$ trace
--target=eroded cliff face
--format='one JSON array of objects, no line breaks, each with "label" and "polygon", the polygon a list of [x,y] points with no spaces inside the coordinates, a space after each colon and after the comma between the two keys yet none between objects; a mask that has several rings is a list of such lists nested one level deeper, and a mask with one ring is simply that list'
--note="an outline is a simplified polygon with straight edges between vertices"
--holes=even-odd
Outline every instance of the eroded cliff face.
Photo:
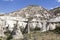
[{"label": "eroded cliff face", "polygon": [[[24,37],[23,36],[23,35],[21,30],[24,29],[27,23],[23,22],[26,21],[28,21],[26,18],[18,17],[4,16],[0,16],[0,37],[5,38],[6,37],[6,40],[10,40],[10,37],[12,37],[12,39],[16,39],[16,40]],[[7,36],[8,34],[10,36]],[[16,37],[15,38],[15,36],[16,36]],[[7,35],[6,35],[6,34],[7,34]]]}]

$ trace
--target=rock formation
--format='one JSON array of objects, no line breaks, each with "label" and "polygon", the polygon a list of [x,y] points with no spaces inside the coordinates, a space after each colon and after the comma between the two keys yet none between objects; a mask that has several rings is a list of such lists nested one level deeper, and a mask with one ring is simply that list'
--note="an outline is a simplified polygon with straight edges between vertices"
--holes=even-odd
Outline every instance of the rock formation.
[{"label": "rock formation", "polygon": [[[20,38],[23,38],[23,34],[22,33],[23,31],[25,32],[27,30],[29,34],[30,33],[30,30],[34,30],[35,28],[38,28],[41,29],[40,32],[43,32],[49,30],[50,27],[52,29],[52,27],[53,25],[52,24],[47,25],[49,21],[51,21],[51,18],[56,18],[52,16],[55,16],[59,14],[56,14],[55,8],[54,10],[51,10],[50,11],[45,9],[46,9],[40,6],[37,6],[37,5],[31,5],[24,8],[20,10],[15,11],[10,13],[6,14],[0,16],[0,31],[1,31],[0,36],[6,35],[4,34],[5,31],[7,31],[6,28],[10,31],[10,36],[12,36],[12,39],[20,39]],[[55,13],[54,15],[52,13]],[[59,11],[57,11],[59,13]],[[54,19],[55,21],[56,19]],[[17,22],[17,21],[19,21]],[[47,27],[47,26],[49,26]],[[57,10],[57,9],[56,9]],[[59,9],[60,10],[60,9]],[[52,11],[53,11],[53,12]],[[56,14],[56,15],[55,15]],[[51,26],[52,25],[52,26]],[[55,26],[55,25],[54,25]],[[15,37],[16,36],[16,37]],[[8,39],[7,40],[8,40]]]},{"label": "rock formation", "polygon": [[[21,30],[21,29],[25,28],[26,24],[26,23],[23,22],[28,20],[27,19],[19,17],[15,17],[7,16],[0,16],[0,20],[2,20],[1,23],[0,28],[1,26],[0,32],[1,30],[0,36],[5,36],[4,32],[5,34],[8,30],[10,33],[9,32],[10,36],[6,39],[9,40],[11,39],[9,39],[12,35],[13,39],[17,39],[23,38],[23,36]],[[17,22],[18,20],[18,24]],[[21,21],[21,19],[22,19],[22,20]],[[2,33],[2,34],[1,35],[1,33]],[[14,33],[15,33],[15,34],[14,35]],[[16,38],[15,37],[16,35]]]}]

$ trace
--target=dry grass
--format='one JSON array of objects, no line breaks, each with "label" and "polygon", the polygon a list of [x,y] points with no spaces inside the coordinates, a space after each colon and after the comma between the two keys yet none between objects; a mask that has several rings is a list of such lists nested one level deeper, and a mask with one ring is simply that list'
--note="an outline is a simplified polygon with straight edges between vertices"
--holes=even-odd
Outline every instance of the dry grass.
[{"label": "dry grass", "polygon": [[29,34],[25,34],[25,36],[24,40],[60,40],[60,34],[57,34],[53,32],[48,32],[40,33],[40,31],[35,31],[37,32],[32,32]]}]

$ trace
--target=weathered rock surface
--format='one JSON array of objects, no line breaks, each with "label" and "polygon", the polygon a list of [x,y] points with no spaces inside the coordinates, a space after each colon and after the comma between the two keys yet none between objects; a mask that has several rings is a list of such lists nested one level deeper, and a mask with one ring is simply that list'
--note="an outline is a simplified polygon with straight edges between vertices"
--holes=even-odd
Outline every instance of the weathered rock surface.
[{"label": "weathered rock surface", "polygon": [[[9,33],[12,37],[13,35],[13,39],[17,39],[18,37],[18,39],[23,38],[23,37],[22,33],[20,29],[25,28],[26,25],[27,24],[23,22],[28,20],[27,19],[19,17],[15,17],[7,16],[0,16],[0,21],[1,19],[0,23],[1,21],[0,27],[1,27],[0,31],[1,31],[0,35],[2,36],[6,36],[5,35],[4,33],[8,32],[7,31],[11,32]],[[13,34],[14,31],[15,34]],[[18,24],[17,22],[18,20]],[[22,19],[22,20],[21,21],[21,19]],[[17,25],[19,26],[16,26]],[[15,38],[15,36],[16,36],[16,37]],[[3,32],[3,31],[4,31],[4,32]]]}]

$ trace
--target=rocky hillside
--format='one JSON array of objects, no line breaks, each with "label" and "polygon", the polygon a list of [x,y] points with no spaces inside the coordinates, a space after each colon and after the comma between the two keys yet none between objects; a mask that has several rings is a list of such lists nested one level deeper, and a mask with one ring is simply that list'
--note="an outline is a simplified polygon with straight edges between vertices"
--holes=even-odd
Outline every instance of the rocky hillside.
[{"label": "rocky hillside", "polygon": [[60,7],[55,7],[57,8],[54,8],[50,10],[53,14],[53,15],[58,16],[60,16]]},{"label": "rocky hillside", "polygon": [[49,15],[52,13],[50,12],[44,8],[40,6],[35,5],[31,5],[29,6],[28,6],[20,10],[18,10],[14,12],[9,13],[8,15],[13,16],[20,16],[26,18],[30,17],[34,17],[38,16],[44,18],[50,18],[48,17],[52,15]]},{"label": "rocky hillside", "polygon": [[[8,37],[6,38],[8,40],[17,38],[20,39],[20,37],[24,36],[22,33],[24,32],[25,33],[26,31],[25,30],[26,30],[30,32],[29,30],[26,29],[30,29],[31,30],[33,29],[33,30],[37,28],[38,29],[38,28],[41,29],[41,32],[43,32],[46,31],[46,24],[47,22],[46,22],[48,19],[53,18],[54,15],[59,15],[57,13],[60,13],[59,11],[60,11],[60,8],[56,8],[49,11],[49,10],[46,9],[40,6],[37,6],[37,5],[31,5],[24,8],[20,10],[17,10],[17,11],[11,12],[7,14],[2,14],[0,15],[0,18],[1,16],[4,16],[4,17],[2,17],[2,19],[5,18],[6,15],[7,20],[5,20],[3,21],[1,20],[2,24],[4,22],[5,24],[2,26],[6,28],[5,26],[8,25],[8,28],[7,28],[8,30],[6,31],[7,33],[4,34],[4,32],[3,32],[4,28],[1,28],[3,34],[0,35],[3,35],[4,34],[5,35]],[[19,19],[18,21],[15,20],[14,22],[13,19],[16,18],[16,17]],[[13,29],[11,33],[8,32],[12,30],[9,30],[10,28]],[[29,20],[26,22],[26,20],[25,19],[28,18]],[[31,17],[32,19],[31,21],[29,21]],[[24,21],[20,21],[20,20],[24,19]],[[39,36],[38,40],[41,40],[39,39],[41,36]],[[12,18],[12,20],[8,20],[8,19],[11,19]],[[14,27],[14,28],[11,28],[11,27]],[[23,29],[23,27],[26,27]],[[23,30],[23,32],[20,31]],[[35,40],[35,39],[32,39],[32,40]],[[56,10],[55,12],[54,10]],[[11,17],[12,15],[13,17]],[[1,25],[0,27],[2,27]],[[28,28],[29,26],[30,28]],[[6,34],[8,34],[7,36]],[[23,37],[23,38],[25,38],[25,37]],[[44,40],[43,38],[42,40]],[[18,18],[21,17],[21,18]],[[40,32],[40,29],[39,32]],[[48,34],[48,35],[51,36]],[[58,10],[59,9],[59,11]],[[20,30],[20,29],[22,29]],[[27,35],[28,36],[28,34]],[[39,35],[41,35],[39,34]],[[47,37],[49,37],[47,36]],[[24,39],[24,40],[26,40]],[[9,17],[10,16],[10,17]],[[8,18],[7,17],[8,17]],[[26,22],[26,23],[25,22]],[[15,25],[14,24],[15,24]],[[26,24],[26,25],[25,24]],[[25,25],[25,26],[24,25]],[[2,30],[3,29],[3,30]],[[6,29],[5,29],[6,30]],[[20,35],[21,34],[21,35]],[[44,35],[44,34],[43,34]],[[22,35],[22,36],[21,36]],[[38,36],[38,35],[37,35]],[[16,36],[16,37],[15,37]],[[60,36],[59,36],[60,37]],[[11,38],[12,37],[12,38]],[[9,38],[10,38],[10,39]],[[55,38],[54,38],[55,39]],[[47,40],[48,40],[48,39]]]}]

